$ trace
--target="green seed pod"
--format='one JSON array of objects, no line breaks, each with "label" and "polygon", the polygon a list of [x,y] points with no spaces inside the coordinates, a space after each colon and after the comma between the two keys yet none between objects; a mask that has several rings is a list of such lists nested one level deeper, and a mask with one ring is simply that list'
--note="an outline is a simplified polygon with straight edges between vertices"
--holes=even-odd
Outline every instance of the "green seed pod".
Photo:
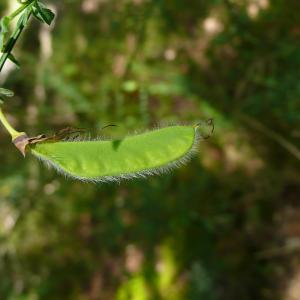
[{"label": "green seed pod", "polygon": [[166,127],[116,140],[71,140],[51,142],[48,141],[31,145],[31,153],[47,164],[54,167],[59,172],[74,178],[85,181],[112,181],[124,178],[144,177],[148,175],[164,173],[187,162],[195,150],[199,140],[198,126],[191,126],[178,125],[174,126]]}]

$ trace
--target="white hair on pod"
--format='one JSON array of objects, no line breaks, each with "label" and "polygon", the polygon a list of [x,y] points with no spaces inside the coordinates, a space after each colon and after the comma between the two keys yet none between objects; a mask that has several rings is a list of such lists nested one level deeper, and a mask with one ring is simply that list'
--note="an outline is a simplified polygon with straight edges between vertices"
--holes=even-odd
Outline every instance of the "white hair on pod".
[{"label": "white hair on pod", "polygon": [[[190,149],[181,157],[162,166],[146,169],[139,171],[130,173],[122,173],[117,175],[107,176],[94,177],[94,178],[78,176],[66,171],[61,167],[43,155],[40,154],[33,150],[30,152],[42,162],[49,168],[53,167],[58,173],[63,175],[67,178],[77,179],[83,182],[93,183],[106,182],[119,182],[124,179],[129,180],[127,179],[144,178],[154,175],[159,175],[167,173],[188,163],[193,156],[197,152],[200,140],[203,140],[203,136],[199,133],[198,128],[196,124],[195,129],[195,135],[193,143]],[[71,138],[64,139],[63,142],[90,141],[107,140],[102,138],[91,139],[83,136],[79,137]],[[158,129],[163,127],[156,127],[152,130]],[[173,126],[179,124],[172,124]]]}]

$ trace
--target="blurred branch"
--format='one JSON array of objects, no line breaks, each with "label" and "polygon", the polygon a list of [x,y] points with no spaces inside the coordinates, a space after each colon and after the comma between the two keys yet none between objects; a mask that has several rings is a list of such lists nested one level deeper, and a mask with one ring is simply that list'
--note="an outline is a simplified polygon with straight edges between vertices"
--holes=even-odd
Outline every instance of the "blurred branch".
[{"label": "blurred branch", "polygon": [[239,119],[254,129],[262,133],[270,138],[280,145],[292,155],[297,159],[300,160],[300,149],[290,142],[285,138],[281,135],[270,129],[257,120],[250,117],[244,114],[240,113],[237,114],[238,119]]},{"label": "blurred branch", "polygon": [[13,140],[16,138],[20,135],[20,132],[19,132],[12,127],[12,126],[7,119],[2,110],[0,106],[0,121],[11,136]]},{"label": "blurred branch", "polygon": [[298,253],[300,249],[300,239],[298,238],[288,239],[285,245],[281,246],[274,247],[269,249],[266,249],[257,253],[256,256],[257,259],[272,259],[281,256],[285,256],[290,255],[294,253]]}]

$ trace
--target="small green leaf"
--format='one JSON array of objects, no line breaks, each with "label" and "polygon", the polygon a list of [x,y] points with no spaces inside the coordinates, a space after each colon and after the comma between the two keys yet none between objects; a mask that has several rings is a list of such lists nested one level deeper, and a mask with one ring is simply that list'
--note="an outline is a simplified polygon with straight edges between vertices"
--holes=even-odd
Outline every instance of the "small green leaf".
[{"label": "small green leaf", "polygon": [[12,97],[14,96],[14,92],[8,89],[2,88],[0,88],[0,105],[4,103],[6,99],[4,98],[8,97]]},{"label": "small green leaf", "polygon": [[13,54],[10,53],[8,57],[10,61],[11,61],[19,68],[20,68],[20,64],[16,58],[15,58]]},{"label": "small green leaf", "polygon": [[4,47],[6,34],[9,32],[9,28],[10,18],[7,16],[6,16],[2,18],[0,22],[1,31],[0,36],[0,49],[1,51]]},{"label": "small green leaf", "polygon": [[43,22],[49,25],[50,26],[55,16],[55,15],[50,9],[46,8],[43,4],[36,2],[34,6],[32,11],[35,17],[42,22]]},{"label": "small green leaf", "polygon": [[33,8],[32,12],[35,18],[41,22],[45,23],[44,22],[44,21],[41,17],[36,8]]},{"label": "small green leaf", "polygon": [[2,18],[1,21],[1,33],[7,33],[9,31],[9,27],[10,19],[8,16],[6,16]]},{"label": "small green leaf", "polygon": [[14,96],[14,92],[11,90],[3,88],[0,88],[0,97],[12,97]]}]

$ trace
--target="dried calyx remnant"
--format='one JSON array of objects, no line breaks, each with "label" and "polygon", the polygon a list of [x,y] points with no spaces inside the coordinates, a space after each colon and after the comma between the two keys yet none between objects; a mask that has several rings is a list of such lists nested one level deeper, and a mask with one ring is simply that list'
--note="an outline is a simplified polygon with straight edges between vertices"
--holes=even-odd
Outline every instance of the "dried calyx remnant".
[{"label": "dried calyx remnant", "polygon": [[[81,180],[94,182],[118,180],[125,178],[144,177],[148,175],[162,173],[179,166],[188,161],[201,139],[206,139],[213,133],[214,124],[212,119],[193,125],[174,125],[160,128],[135,135],[130,135],[120,139],[108,140],[92,140],[83,138],[80,134],[85,130],[71,127],[65,128],[50,136],[43,134],[31,138],[24,132],[19,132],[13,128],[3,113],[1,105],[6,98],[13,96],[13,92],[4,88],[0,88],[0,120],[11,136],[14,144],[24,156],[29,152],[64,175]],[[55,15],[38,0],[18,0],[20,7],[10,15],[1,19],[0,46],[2,54],[0,58],[0,72],[8,59],[19,65],[12,53],[15,44],[32,15],[42,22],[50,25]],[[9,24],[17,15],[19,17],[16,27],[9,38],[6,37],[10,32]],[[199,133],[204,124],[209,127],[209,134]]]},{"label": "dried calyx remnant", "polygon": [[38,143],[45,142],[53,142],[57,141],[62,140],[76,133],[78,133],[84,131],[83,129],[68,127],[59,131],[52,136],[47,137],[45,134],[41,134],[37,136],[33,137],[28,137],[26,133],[23,133],[16,138],[12,140],[14,144],[22,154],[25,158],[26,154],[26,148]]}]

